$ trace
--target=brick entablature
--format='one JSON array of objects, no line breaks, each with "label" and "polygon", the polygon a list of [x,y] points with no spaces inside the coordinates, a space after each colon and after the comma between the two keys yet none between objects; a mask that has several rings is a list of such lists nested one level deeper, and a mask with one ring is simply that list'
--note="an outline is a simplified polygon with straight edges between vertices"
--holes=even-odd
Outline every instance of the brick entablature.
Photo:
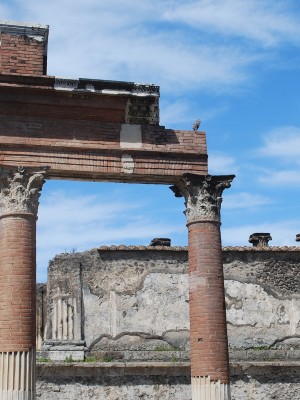
[{"label": "brick entablature", "polygon": [[79,78],[74,79],[46,76],[45,65],[47,52],[48,26],[12,23],[0,21],[0,31],[2,39],[0,50],[0,128],[1,164],[7,166],[16,165],[49,167],[49,178],[95,180],[121,182],[132,182],[174,184],[184,173],[207,174],[207,157],[206,138],[204,132],[172,130],[159,125],[159,86],[152,84],[141,84],[137,83]]},{"label": "brick entablature", "polygon": [[[131,94],[110,94],[57,90],[46,85],[54,83],[51,78],[45,80],[45,87],[41,88],[43,78],[32,79],[31,84],[39,87],[28,85],[23,87],[19,82],[15,87],[7,79],[0,86],[0,127],[1,163],[5,165],[50,166],[49,178],[80,178],[84,179],[131,182],[175,183],[183,173],[190,172],[201,174],[207,174],[207,162],[206,139],[204,132],[184,131],[167,129],[163,126],[153,125],[149,123],[137,124],[126,123],[127,104],[135,96]],[[137,136],[138,140],[131,138],[132,132]],[[149,101],[154,97],[149,94]]]}]

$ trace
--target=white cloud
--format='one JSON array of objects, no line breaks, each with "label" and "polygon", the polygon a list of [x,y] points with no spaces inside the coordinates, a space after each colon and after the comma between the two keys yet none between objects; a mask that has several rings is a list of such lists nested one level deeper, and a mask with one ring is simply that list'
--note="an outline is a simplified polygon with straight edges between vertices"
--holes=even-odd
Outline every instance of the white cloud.
[{"label": "white cloud", "polygon": [[194,105],[185,101],[187,100],[183,98],[170,103],[164,102],[160,102],[160,114],[161,124],[170,127],[178,127],[179,124],[184,124],[187,129],[192,129],[192,123],[197,119],[201,120],[200,132],[202,129],[202,125],[226,112],[228,110],[228,106],[223,104],[212,108],[204,108],[201,106]]},{"label": "white cloud", "polygon": [[65,0],[38,3],[32,0],[24,2],[19,1],[19,14],[24,18],[50,24],[48,73],[56,76],[77,77],[87,77],[103,79],[129,80],[158,83],[167,91],[205,88],[231,91],[242,83],[248,82],[250,76],[248,68],[265,56],[235,43],[218,44],[204,39],[197,33],[189,35],[175,24],[167,24],[162,18],[162,13],[174,8],[174,4],[171,0],[164,3],[156,1],[152,2],[120,1],[101,2],[94,0],[84,2]]},{"label": "white cloud", "polygon": [[235,161],[233,157],[225,155],[219,154],[209,154],[208,165],[210,175],[211,174],[232,174],[237,172],[237,166],[235,165]]},{"label": "white cloud", "polygon": [[70,195],[63,191],[56,191],[50,193],[41,204],[39,210],[39,224],[41,228],[49,226],[49,224],[60,224],[63,218],[65,224],[73,223],[76,222],[77,224],[86,223],[94,223],[99,221],[103,221],[117,219],[119,215],[133,209],[138,208],[138,203],[118,201],[110,202],[102,199],[94,195],[89,195],[85,196],[79,195]]},{"label": "white cloud", "polygon": [[239,192],[241,193],[233,194],[226,194],[223,199],[222,208],[235,210],[238,209],[247,209],[260,207],[265,205],[270,204],[271,200],[270,199],[266,197],[261,195],[244,192]]},{"label": "white cloud", "polygon": [[233,226],[229,228],[222,228],[222,239],[223,245],[228,246],[240,246],[238,245],[247,246],[253,246],[247,242],[250,235],[256,232],[269,232],[272,237],[272,241],[269,242],[269,245],[274,246],[292,246],[296,245],[295,238],[297,233],[299,233],[300,219],[293,219],[295,220],[280,221],[271,223],[255,224],[251,224],[239,226]]},{"label": "white cloud", "polygon": [[259,153],[264,156],[268,156],[279,157],[289,162],[295,162],[300,164],[300,128],[292,126],[285,126],[277,129],[268,134],[264,138],[264,146],[259,149]]},{"label": "white cloud", "polygon": [[[259,167],[261,173],[257,174],[259,182],[268,186],[279,187],[284,186],[294,188],[300,185],[300,128],[293,126],[283,126],[272,131],[264,136],[263,141],[264,145],[255,151],[255,156],[267,157],[268,167]],[[274,163],[274,159],[276,159],[278,165],[273,167]],[[273,159],[271,163],[269,159]]]},{"label": "white cloud", "polygon": [[258,178],[259,182],[263,183],[265,185],[277,187],[289,186],[289,187],[297,189],[297,188],[300,184],[300,169],[296,170],[270,170],[266,172]]},{"label": "white cloud", "polygon": [[[67,47],[61,48],[58,43],[54,44],[52,54],[49,60],[49,73],[64,76],[77,76],[81,77],[88,72],[89,77],[158,83],[167,91],[171,91],[199,87],[231,90],[239,84],[247,80],[248,76],[245,69],[256,61],[258,57],[241,49],[220,46],[216,47],[194,43],[193,49],[187,47],[182,39],[170,38],[163,35],[144,33],[137,29],[127,32],[117,31],[113,32],[109,31],[99,32],[92,38],[85,37],[85,43],[81,40],[81,52],[75,52],[72,48],[68,38],[63,39]],[[106,37],[105,41],[98,41],[102,37]]]},{"label": "white cloud", "polygon": [[163,15],[168,21],[177,21],[191,26],[201,31],[206,31],[217,32],[225,36],[229,36],[240,37],[257,41],[264,46],[274,46],[284,41],[295,42],[299,42],[300,27],[299,20],[294,13],[291,7],[293,3],[289,1],[283,2],[275,2],[272,0],[254,0],[250,1],[230,0],[202,0],[198,1],[189,1],[171,10],[166,10]]},{"label": "white cloud", "polygon": [[190,126],[189,129],[192,129],[193,120],[190,115],[190,105],[185,102],[178,100],[178,101],[166,104],[160,104],[160,124],[165,125],[169,127],[178,126],[179,123],[189,123]]}]

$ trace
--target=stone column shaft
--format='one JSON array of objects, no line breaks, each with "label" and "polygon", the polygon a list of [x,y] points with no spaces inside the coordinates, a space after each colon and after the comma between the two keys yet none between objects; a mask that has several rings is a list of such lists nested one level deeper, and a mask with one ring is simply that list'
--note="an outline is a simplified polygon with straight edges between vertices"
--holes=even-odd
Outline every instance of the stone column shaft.
[{"label": "stone column shaft", "polygon": [[35,355],[36,333],[36,224],[39,192],[44,181],[44,172],[28,171],[23,168],[0,168],[0,175],[0,275],[1,284],[0,299],[0,398],[4,400],[31,400],[35,398]]},{"label": "stone column shaft", "polygon": [[229,186],[234,176],[224,176],[216,177],[185,174],[177,186],[171,188],[178,197],[184,195],[186,202],[186,211],[189,246],[189,290],[190,324],[191,370],[192,392],[192,400],[230,400],[230,382],[225,301],[220,224],[220,208],[223,190]]}]

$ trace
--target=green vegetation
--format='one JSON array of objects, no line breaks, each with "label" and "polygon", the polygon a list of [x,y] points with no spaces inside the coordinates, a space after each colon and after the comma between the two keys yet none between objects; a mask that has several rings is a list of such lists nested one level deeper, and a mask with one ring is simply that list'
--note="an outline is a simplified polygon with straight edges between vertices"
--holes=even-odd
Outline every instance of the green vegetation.
[{"label": "green vegetation", "polygon": [[85,362],[90,363],[100,361],[94,356],[87,356],[84,361]]},{"label": "green vegetation", "polygon": [[105,355],[103,358],[103,362],[112,362],[113,361],[113,357],[109,355]]},{"label": "green vegetation", "polygon": [[154,351],[159,351],[157,352],[164,351],[177,351],[179,350],[175,347],[168,344],[160,344],[162,345],[157,345],[154,349]]},{"label": "green vegetation", "polygon": [[249,350],[259,350],[257,351],[264,350],[269,350],[271,349],[270,346],[266,345],[260,345],[262,346],[252,347],[254,348],[249,348]]},{"label": "green vegetation", "polygon": [[40,362],[45,362],[43,363],[48,362],[51,360],[49,358],[41,356],[42,357],[37,358],[37,361]]},{"label": "green vegetation", "polygon": [[72,359],[72,355],[68,356],[67,356],[64,361],[66,363],[70,363],[74,362],[73,357]]}]

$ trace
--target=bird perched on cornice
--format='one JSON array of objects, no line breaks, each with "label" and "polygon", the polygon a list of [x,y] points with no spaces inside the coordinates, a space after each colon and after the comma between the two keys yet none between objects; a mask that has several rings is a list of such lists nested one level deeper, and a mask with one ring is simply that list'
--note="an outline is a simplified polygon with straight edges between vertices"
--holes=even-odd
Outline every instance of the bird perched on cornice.
[{"label": "bird perched on cornice", "polygon": [[192,127],[194,132],[196,132],[199,128],[201,124],[201,120],[199,119],[197,119],[194,123]]}]

